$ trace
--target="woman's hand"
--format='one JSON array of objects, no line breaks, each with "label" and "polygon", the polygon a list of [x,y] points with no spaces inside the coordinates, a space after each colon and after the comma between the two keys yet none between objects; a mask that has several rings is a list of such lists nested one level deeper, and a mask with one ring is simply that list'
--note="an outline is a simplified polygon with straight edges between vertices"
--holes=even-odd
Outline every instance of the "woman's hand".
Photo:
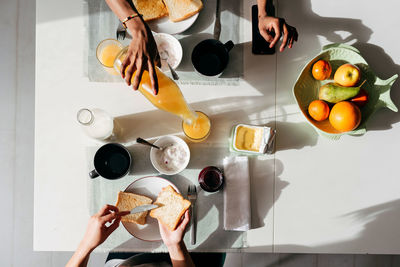
[{"label": "woman's hand", "polygon": [[181,243],[183,242],[183,238],[185,231],[185,229],[190,219],[189,218],[189,213],[187,210],[184,215],[184,219],[183,220],[177,227],[173,232],[161,223],[159,221],[159,228],[162,239],[164,243],[167,247],[171,247],[176,246]]},{"label": "woman's hand", "polygon": [[[137,90],[142,78],[143,71],[148,70],[154,94],[158,94],[158,84],[154,61],[159,62],[159,58],[156,44],[151,32],[147,25],[138,17],[134,18],[126,23],[132,36],[132,40],[127,51],[127,56],[122,63],[121,70],[121,75],[129,86],[132,85],[133,89]],[[135,75],[132,79],[132,77],[135,72]]]},{"label": "woman's hand", "polygon": [[[86,232],[76,251],[66,265],[66,267],[86,267],[89,259],[90,253],[99,245],[105,241],[108,237],[119,225],[120,220],[122,216],[129,214],[129,211],[119,212],[117,207],[110,205],[105,205],[99,212],[91,217],[88,223]],[[107,221],[111,225],[106,226]]]},{"label": "woman's hand", "polygon": [[280,52],[284,51],[285,47],[287,46],[290,48],[292,48],[294,41],[298,41],[298,34],[296,28],[291,26],[285,22],[285,20],[281,18],[278,18],[265,15],[261,15],[263,16],[259,16],[259,22],[258,26],[260,33],[266,41],[270,43],[270,48],[274,47],[283,34],[283,39],[280,48]]},{"label": "woman's hand", "polygon": [[184,215],[184,219],[182,221],[175,230],[171,231],[165,226],[159,222],[159,228],[162,239],[165,245],[167,246],[173,267],[193,267],[195,266],[191,258],[183,241],[183,237],[185,232],[185,229],[189,222],[189,213],[187,210]]},{"label": "woman's hand", "polygon": [[[82,241],[82,246],[89,250],[92,250],[105,241],[108,237],[114,230],[118,228],[121,218],[121,216],[129,214],[129,212],[122,212],[118,213],[118,208],[114,206],[110,205],[105,205],[99,212],[91,217],[88,223],[86,231]],[[111,225],[106,226],[107,221]]]}]

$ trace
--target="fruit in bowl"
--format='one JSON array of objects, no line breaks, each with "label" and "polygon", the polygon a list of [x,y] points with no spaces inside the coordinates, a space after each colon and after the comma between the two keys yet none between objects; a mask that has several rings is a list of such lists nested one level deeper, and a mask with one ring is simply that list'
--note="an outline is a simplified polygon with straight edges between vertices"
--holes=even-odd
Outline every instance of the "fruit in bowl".
[{"label": "fruit in bowl", "polygon": [[326,120],[329,116],[330,112],[330,109],[327,103],[321,100],[315,100],[311,102],[308,108],[309,115],[315,120],[318,121],[322,121]]},{"label": "fruit in bowl", "polygon": [[361,77],[361,73],[359,68],[356,66],[352,64],[342,64],[336,71],[334,75],[334,81],[338,84],[342,86],[348,87],[352,87],[356,85],[359,81]]},{"label": "fruit in bowl", "polygon": [[361,121],[361,112],[359,108],[354,104],[345,100],[334,105],[329,115],[329,121],[334,128],[340,132],[346,132],[351,131],[357,128]]},{"label": "fruit in bowl", "polygon": [[351,102],[355,104],[360,108],[364,107],[368,102],[369,98],[367,91],[363,89],[361,89],[359,93],[355,97],[351,99]]},{"label": "fruit in bowl", "polygon": [[359,86],[355,87],[345,87],[340,85],[336,83],[328,83],[320,87],[319,92],[319,98],[320,100],[324,100],[330,103],[337,103],[354,97],[358,95],[360,91],[361,86],[363,85],[365,81]]},{"label": "fruit in bowl", "polygon": [[[310,125],[314,127],[319,134],[330,139],[337,140],[344,134],[355,135],[363,135],[366,131],[366,124],[372,114],[381,108],[388,108],[397,113],[397,109],[390,97],[390,90],[399,75],[394,75],[387,80],[383,80],[376,76],[360,53],[356,48],[349,45],[336,43],[328,45],[323,47],[321,52],[306,64],[295,83],[293,90],[293,94],[300,110]],[[355,129],[345,132],[340,131],[334,127],[328,119],[320,121],[315,120],[310,114],[308,109],[310,104],[315,100],[324,100],[319,98],[319,94],[320,88],[326,84],[334,81],[330,80],[324,81],[316,80],[312,74],[312,69],[315,63],[320,60],[324,60],[330,63],[333,71],[337,70],[344,64],[350,64],[358,67],[363,80],[367,81],[362,85],[362,89],[354,96],[346,96],[338,102],[347,101],[359,105],[361,114],[359,124]],[[326,103],[330,106],[335,103]],[[345,86],[338,84],[334,86]],[[331,107],[331,114],[333,108]],[[356,87],[357,85],[351,87]]]},{"label": "fruit in bowl", "polygon": [[317,80],[325,80],[329,78],[331,74],[332,70],[332,68],[329,62],[325,60],[320,60],[315,63],[314,64],[312,68],[312,73],[313,77]]}]

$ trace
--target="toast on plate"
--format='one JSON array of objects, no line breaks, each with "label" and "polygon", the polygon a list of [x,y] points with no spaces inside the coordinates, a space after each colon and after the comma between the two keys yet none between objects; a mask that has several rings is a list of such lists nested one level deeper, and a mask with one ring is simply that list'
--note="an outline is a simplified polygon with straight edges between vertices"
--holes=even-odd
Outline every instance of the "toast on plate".
[{"label": "toast on plate", "polygon": [[168,11],[165,5],[162,0],[133,0],[133,3],[135,7],[140,14],[142,14],[144,21],[148,21],[164,17],[168,15]]},{"label": "toast on plate", "polygon": [[201,0],[163,0],[167,8],[169,14],[169,18],[171,21],[176,22],[184,20],[194,15],[199,12],[202,8],[203,4]]},{"label": "toast on plate", "polygon": [[[130,211],[134,208],[141,205],[150,204],[153,202],[152,199],[148,198],[148,197],[132,193],[124,192],[119,191],[121,192],[118,193],[118,197],[116,205],[119,211]],[[146,224],[146,217],[148,213],[148,211],[144,211],[144,212],[126,215],[121,217],[121,221],[134,223],[142,225]]]},{"label": "toast on plate", "polygon": [[159,220],[159,222],[166,226],[171,230],[175,230],[182,217],[186,210],[190,207],[191,203],[187,200],[183,198],[181,194],[177,193],[171,185],[170,185],[162,189],[157,198],[154,204],[161,206],[150,211],[150,216]]}]

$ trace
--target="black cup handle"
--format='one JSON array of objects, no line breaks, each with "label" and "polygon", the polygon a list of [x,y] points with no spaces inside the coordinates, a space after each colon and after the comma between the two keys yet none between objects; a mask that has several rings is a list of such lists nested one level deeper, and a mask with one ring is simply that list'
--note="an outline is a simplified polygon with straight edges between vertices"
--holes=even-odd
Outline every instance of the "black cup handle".
[{"label": "black cup handle", "polygon": [[90,178],[95,178],[99,176],[98,172],[96,170],[92,170],[89,174]]},{"label": "black cup handle", "polygon": [[227,50],[229,52],[234,46],[234,44],[231,40],[227,42],[224,44],[224,46]]}]

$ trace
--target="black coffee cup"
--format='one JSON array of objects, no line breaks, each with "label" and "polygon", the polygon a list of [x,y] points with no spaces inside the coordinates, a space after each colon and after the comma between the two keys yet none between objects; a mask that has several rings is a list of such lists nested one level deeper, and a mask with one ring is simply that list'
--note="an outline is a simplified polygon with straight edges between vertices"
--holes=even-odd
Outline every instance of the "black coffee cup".
[{"label": "black coffee cup", "polygon": [[226,67],[229,61],[229,51],[234,47],[234,43],[231,41],[229,41],[224,44],[217,40],[213,39],[208,39],[202,41],[194,47],[191,57],[192,63],[196,71],[206,76],[217,76],[221,74]]},{"label": "black coffee cup", "polygon": [[129,172],[132,160],[131,156],[128,150],[123,146],[119,144],[115,143],[108,143],[99,148],[96,153],[94,157],[94,165],[95,169],[89,173],[90,178],[95,178],[101,176],[107,179],[116,179],[120,178],[124,176]]}]

